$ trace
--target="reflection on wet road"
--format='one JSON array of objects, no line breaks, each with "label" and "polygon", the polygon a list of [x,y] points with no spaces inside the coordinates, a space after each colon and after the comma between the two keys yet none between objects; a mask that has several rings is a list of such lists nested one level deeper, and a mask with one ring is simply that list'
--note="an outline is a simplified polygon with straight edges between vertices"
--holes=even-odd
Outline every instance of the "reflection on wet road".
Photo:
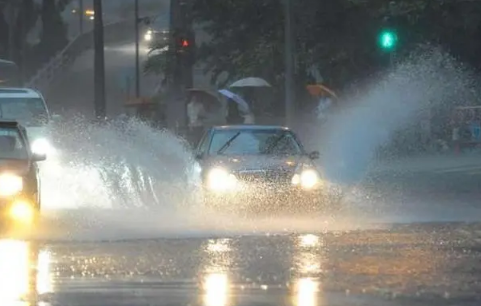
[{"label": "reflection on wet road", "polygon": [[481,297],[481,274],[479,270],[479,248],[475,248],[481,236],[481,226],[465,224],[438,225],[396,226],[388,230],[380,230],[254,237],[235,237],[226,239],[175,239],[140,241],[64,244],[38,244],[9,240],[0,240],[0,305],[12,305],[15,300],[40,301],[50,305],[199,305],[217,306],[238,305],[365,305],[399,305],[421,303],[429,297],[431,303],[442,304],[463,301],[463,305],[475,305],[476,299]]},{"label": "reflection on wet road", "polygon": [[38,297],[53,291],[52,282],[53,275],[49,269],[51,265],[50,258],[50,253],[44,249],[40,249],[37,244],[13,240],[0,240],[0,305],[13,305],[20,300],[37,301]]},{"label": "reflection on wet road", "polygon": [[[368,214],[373,222],[384,222],[383,226],[327,228],[322,230],[323,226],[313,226],[301,232],[287,230],[282,234],[266,234],[270,231],[256,231],[252,236],[210,232],[198,238],[167,238],[105,242],[69,242],[25,241],[8,239],[0,240],[0,305],[78,306],[203,305],[207,306],[276,305],[308,306],[321,305],[338,306],[417,305],[481,305],[481,222],[452,222],[458,220],[480,221],[478,181],[459,174],[447,176],[426,174],[398,177],[378,176],[364,183],[364,191],[371,189],[383,193],[384,202],[372,199],[354,202],[358,209],[350,213],[348,219],[352,223]],[[167,237],[157,230],[151,237]],[[116,235],[120,239],[126,239],[125,233]],[[387,215],[374,211],[380,207]],[[424,222],[415,224],[416,216]],[[190,232],[179,224],[180,231]]]}]

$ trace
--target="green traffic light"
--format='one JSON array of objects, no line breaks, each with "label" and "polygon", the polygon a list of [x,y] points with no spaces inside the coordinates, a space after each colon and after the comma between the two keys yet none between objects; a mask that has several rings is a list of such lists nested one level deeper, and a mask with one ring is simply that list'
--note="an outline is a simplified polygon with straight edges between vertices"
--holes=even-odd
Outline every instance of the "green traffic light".
[{"label": "green traffic light", "polygon": [[395,32],[391,31],[384,31],[380,34],[379,38],[379,42],[380,46],[382,49],[389,50],[394,49],[397,43],[397,36]]}]

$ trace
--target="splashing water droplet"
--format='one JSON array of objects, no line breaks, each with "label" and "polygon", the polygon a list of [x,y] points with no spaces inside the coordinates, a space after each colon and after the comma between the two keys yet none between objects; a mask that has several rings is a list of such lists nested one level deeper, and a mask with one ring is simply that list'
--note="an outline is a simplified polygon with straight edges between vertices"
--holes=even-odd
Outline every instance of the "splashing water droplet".
[{"label": "splashing water droplet", "polygon": [[82,119],[77,118],[71,121],[52,127],[53,138],[59,154],[48,159],[41,167],[43,182],[43,208],[84,208],[88,207],[111,208],[127,208],[140,207],[153,208],[161,206],[177,205],[188,198],[189,186],[194,188],[189,180],[193,165],[193,159],[184,142],[169,132],[156,130],[134,119],[124,122],[112,122],[101,125],[90,123]]},{"label": "splashing water droplet", "polygon": [[377,152],[392,140],[394,133],[407,128],[418,120],[420,112],[428,107],[438,108],[447,106],[463,100],[467,101],[473,97],[473,92],[467,89],[473,82],[472,75],[451,57],[436,49],[431,49],[414,53],[411,57],[397,65],[394,70],[384,75],[379,82],[376,82],[361,93],[352,96],[344,101],[345,107],[330,119],[318,142],[323,154],[323,162],[327,176],[334,181],[350,184],[358,182],[363,179],[372,163],[376,162]]}]

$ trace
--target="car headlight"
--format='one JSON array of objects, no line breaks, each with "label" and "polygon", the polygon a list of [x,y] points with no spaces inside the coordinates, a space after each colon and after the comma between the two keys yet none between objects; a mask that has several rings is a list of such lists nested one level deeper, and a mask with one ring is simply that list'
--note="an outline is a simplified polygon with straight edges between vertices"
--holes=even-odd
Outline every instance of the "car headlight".
[{"label": "car headlight", "polygon": [[21,201],[19,202],[15,202],[12,207],[11,206],[10,213],[11,217],[18,221],[29,222],[31,222],[34,216],[34,210],[32,206],[27,202]]},{"label": "car headlight", "polygon": [[52,153],[53,149],[53,148],[48,140],[44,138],[40,138],[33,141],[31,147],[33,153],[40,154],[48,154]]},{"label": "car headlight", "polygon": [[14,174],[1,174],[0,177],[0,196],[11,196],[16,194],[23,190],[23,181],[22,177],[19,176]]},{"label": "car headlight", "polygon": [[319,175],[317,171],[312,169],[308,169],[303,171],[299,174],[295,174],[292,179],[292,184],[295,185],[300,185],[302,188],[309,189],[316,187],[319,183],[320,179]]},{"label": "car headlight", "polygon": [[207,187],[212,190],[219,191],[227,190],[231,189],[235,187],[237,183],[237,178],[226,170],[221,168],[215,168],[211,169],[207,175]]},{"label": "car headlight", "polygon": [[152,35],[151,31],[149,31],[144,35],[144,39],[147,41],[151,41],[152,39]]}]

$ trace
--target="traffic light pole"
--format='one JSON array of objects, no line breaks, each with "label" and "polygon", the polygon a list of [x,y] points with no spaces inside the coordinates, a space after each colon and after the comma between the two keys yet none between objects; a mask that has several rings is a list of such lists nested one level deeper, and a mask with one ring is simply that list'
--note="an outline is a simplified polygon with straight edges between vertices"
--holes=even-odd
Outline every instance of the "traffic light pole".
[{"label": "traffic light pole", "polygon": [[135,6],[134,10],[135,18],[135,94],[136,98],[140,98],[140,72],[139,45],[139,22],[140,24],[139,15],[139,0],[135,0]]},{"label": "traffic light pole", "polygon": [[193,81],[192,74],[192,62],[188,60],[182,44],[183,39],[187,40],[188,45],[185,49],[192,48],[193,41],[192,20],[191,16],[192,0],[171,0],[170,5],[170,35],[169,50],[171,50],[172,59],[169,63],[168,80],[169,78],[169,99],[167,107],[167,123],[169,127],[173,129],[182,128],[187,126],[187,112],[186,89],[192,86]]},{"label": "traffic light pole", "polygon": [[79,34],[83,34],[84,32],[83,26],[84,16],[84,9],[83,0],[79,0],[79,30]]},{"label": "traffic light pole", "polygon": [[284,0],[285,14],[285,115],[286,125],[289,126],[293,124],[293,112],[294,110],[293,105],[295,97],[294,88],[294,46],[293,35],[292,12],[292,0]]},{"label": "traffic light pole", "polygon": [[391,69],[393,68],[396,62],[396,51],[394,50],[390,52],[389,57],[389,65]]},{"label": "traffic light pole", "polygon": [[395,31],[391,29],[385,29],[379,34],[378,38],[378,42],[379,46],[384,52],[388,52],[388,61],[389,69],[393,67],[395,63],[396,52],[398,41],[398,37],[396,31]]},{"label": "traffic light pole", "polygon": [[95,14],[94,23],[94,73],[95,109],[95,115],[96,119],[104,119],[106,116],[106,108],[105,85],[105,72],[104,49],[103,24],[102,7],[102,0],[94,0],[94,10]]},{"label": "traffic light pole", "polygon": [[7,21],[9,26],[8,29],[8,56],[9,60],[14,61],[15,61],[15,55],[16,51],[15,46],[15,26],[17,8],[16,7],[16,3],[13,2],[15,1],[9,1],[11,2],[7,2]]}]

